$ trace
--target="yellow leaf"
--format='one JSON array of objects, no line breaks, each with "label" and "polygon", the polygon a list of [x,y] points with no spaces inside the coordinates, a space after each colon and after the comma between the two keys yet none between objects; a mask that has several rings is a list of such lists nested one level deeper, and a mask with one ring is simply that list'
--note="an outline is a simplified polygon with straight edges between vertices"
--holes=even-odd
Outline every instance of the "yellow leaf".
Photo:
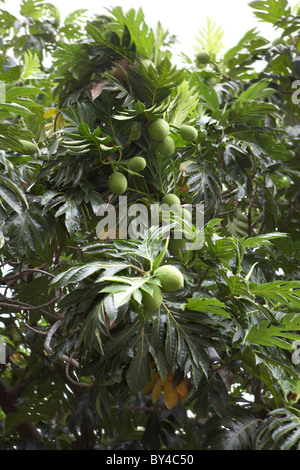
[{"label": "yellow leaf", "polygon": [[68,125],[65,121],[61,114],[59,114],[56,121],[56,130],[60,129],[67,125]]},{"label": "yellow leaf", "polygon": [[164,384],[164,400],[167,407],[170,410],[176,406],[179,400],[179,396],[177,391],[173,388],[172,381],[172,375],[173,374],[169,373]]},{"label": "yellow leaf", "polygon": [[153,374],[153,376],[148,384],[144,387],[143,392],[145,395],[151,391],[157,380],[159,377],[159,373],[157,372]]},{"label": "yellow leaf", "polygon": [[46,111],[43,115],[44,119],[45,118],[51,117],[56,115],[58,111],[58,109],[56,106],[55,108],[51,108]]},{"label": "yellow leaf", "polygon": [[180,384],[175,387],[175,389],[182,398],[186,398],[188,394],[187,383],[186,377]]},{"label": "yellow leaf", "polygon": [[156,383],[154,387],[153,386],[152,395],[152,402],[155,404],[158,400],[160,396],[163,387],[163,383],[161,377]]}]

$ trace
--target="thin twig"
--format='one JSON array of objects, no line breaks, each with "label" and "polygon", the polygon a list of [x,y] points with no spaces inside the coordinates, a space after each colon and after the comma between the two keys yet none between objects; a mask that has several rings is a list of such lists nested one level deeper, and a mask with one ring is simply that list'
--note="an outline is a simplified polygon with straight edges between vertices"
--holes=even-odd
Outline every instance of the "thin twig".
[{"label": "thin twig", "polygon": [[7,264],[13,263],[11,262],[13,261],[9,260],[4,262],[0,265],[0,269],[1,268]]},{"label": "thin twig", "polygon": [[6,302],[0,302],[0,308],[3,307],[13,308],[15,309],[28,311],[35,310],[40,310],[45,316],[54,321],[56,321],[58,317],[55,315],[43,309],[41,305],[39,306],[32,306],[28,304],[19,301],[15,299],[11,299],[4,296],[0,292],[0,296],[4,298]]},{"label": "thin twig", "polygon": [[47,335],[47,331],[45,331],[37,330],[24,321],[23,322],[26,327],[27,328],[34,332],[35,333],[43,335]]},{"label": "thin twig", "polygon": [[136,406],[130,406],[128,405],[120,407],[117,405],[110,407],[113,409],[123,409],[133,411],[155,412],[166,410],[167,410],[167,408],[166,406],[156,407]]},{"label": "thin twig", "polygon": [[[15,299],[12,299],[12,303],[13,302],[20,305],[20,306],[24,306],[24,309],[34,310],[38,310],[42,309],[51,305],[60,299],[61,295],[61,294],[47,302],[44,303],[36,306],[32,306],[29,304],[22,302],[19,301]],[[0,296],[6,300],[7,301],[9,301],[11,299],[4,296],[4,295],[0,293]],[[1,305],[1,301],[0,303]]]},{"label": "thin twig", "polygon": [[210,269],[210,267],[206,268],[206,269],[204,273],[201,277],[195,289],[197,291],[199,290],[206,276]]},{"label": "thin twig", "polygon": [[91,383],[84,383],[76,381],[70,376],[70,367],[71,360],[74,360],[71,353],[70,360],[70,361],[67,361],[65,369],[66,376],[71,383],[77,386],[84,387],[90,387],[94,385]]},{"label": "thin twig", "polygon": [[44,344],[44,348],[47,353],[51,355],[55,354],[54,353],[50,345],[52,338],[55,333],[58,329],[63,323],[64,319],[60,317],[51,327],[47,333],[47,335]]},{"label": "thin twig", "polygon": [[[25,336],[22,332],[15,320],[15,319],[11,313],[10,309],[8,312],[10,317],[12,320],[16,329],[20,336],[26,344],[28,344],[32,350],[36,352],[39,355],[45,358],[45,357],[42,353],[39,348],[36,347],[34,343],[33,343],[29,340]],[[48,360],[47,357],[46,360]]]},{"label": "thin twig", "polygon": [[251,214],[252,209],[257,193],[257,188],[256,188],[252,197],[249,204],[248,213],[248,237],[252,237],[251,236],[253,230],[252,219],[252,212]]},{"label": "thin twig", "polygon": [[29,273],[41,273],[50,276],[54,278],[56,276],[40,268],[27,268],[22,271],[16,274],[10,276],[6,276],[6,277],[0,279],[0,283],[2,284],[6,284],[8,280],[9,281],[13,281],[16,280],[25,275]]},{"label": "thin twig", "polygon": [[[54,353],[50,345],[53,336],[61,325],[63,324],[64,320],[64,316],[66,312],[63,312],[60,316],[58,320],[52,325],[50,329],[47,333],[46,338],[44,344],[44,349],[49,355],[53,355]],[[65,355],[61,355],[61,359],[68,363],[72,364],[75,367],[79,368],[79,364],[76,360]]]},{"label": "thin twig", "polygon": [[282,232],[286,232],[289,226],[292,221],[292,219],[297,208],[298,202],[297,198],[293,199],[295,200],[290,201],[290,206],[286,217],[281,230]]}]

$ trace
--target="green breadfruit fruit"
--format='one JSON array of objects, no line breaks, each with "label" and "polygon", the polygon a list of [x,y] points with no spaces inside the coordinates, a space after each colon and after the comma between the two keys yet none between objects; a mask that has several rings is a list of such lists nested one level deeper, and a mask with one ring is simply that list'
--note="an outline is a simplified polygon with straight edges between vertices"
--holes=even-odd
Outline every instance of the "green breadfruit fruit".
[{"label": "green breadfruit fruit", "polygon": [[147,293],[149,292],[143,291],[142,296],[142,301],[144,308],[145,308],[150,312],[151,312],[158,309],[162,303],[163,297],[161,289],[158,285],[154,284],[152,285],[153,293],[151,294]]},{"label": "green breadfruit fruit", "polygon": [[151,203],[150,209],[151,219],[151,223],[157,225],[161,220],[161,216],[160,203],[156,202],[152,204]]},{"label": "green breadfruit fruit", "polygon": [[23,148],[26,153],[32,154],[36,152],[36,146],[33,142],[20,139],[19,142]]},{"label": "green breadfruit fruit", "polygon": [[168,248],[169,252],[174,256],[179,256],[179,253],[183,251],[186,243],[186,239],[182,238],[180,239],[170,238]]},{"label": "green breadfruit fruit", "polygon": [[184,279],[182,274],[179,269],[174,266],[170,265],[164,265],[155,270],[154,275],[156,277],[160,280],[161,284],[162,290],[166,292],[173,292],[177,291],[182,288],[184,283]]},{"label": "green breadfruit fruit", "polygon": [[294,58],[291,64],[291,67],[294,74],[296,78],[300,78],[300,56],[298,56]]},{"label": "green breadfruit fruit", "polygon": [[117,195],[123,194],[126,190],[127,188],[127,179],[122,173],[118,172],[115,172],[109,177],[108,186],[111,192]]},{"label": "green breadfruit fruit", "polygon": [[279,38],[274,39],[272,43],[273,46],[282,45],[286,45],[286,41],[282,38],[279,37]]},{"label": "green breadfruit fruit", "polygon": [[150,124],[148,128],[148,132],[151,139],[155,141],[160,141],[164,140],[167,136],[169,132],[169,124],[163,119],[157,119]]},{"label": "green breadfruit fruit", "polygon": [[208,77],[207,81],[207,85],[211,87],[214,87],[216,84],[217,86],[218,80],[214,77]]},{"label": "green breadfruit fruit", "polygon": [[137,156],[134,157],[129,160],[129,161],[128,165],[130,170],[137,172],[143,171],[145,168],[147,164],[146,160],[143,157]]},{"label": "green breadfruit fruit", "polygon": [[157,142],[156,147],[157,150],[162,154],[166,156],[168,156],[174,153],[175,149],[175,143],[173,139],[169,136],[167,136],[161,141]]},{"label": "green breadfruit fruit", "polygon": [[[168,206],[167,208],[163,207],[163,204],[155,203],[156,204],[152,204],[151,213],[151,220],[153,224],[154,225],[158,224],[162,222],[171,223],[173,222],[173,214],[170,210],[170,208],[169,204],[164,204]],[[174,210],[174,207],[172,207],[172,210]]]},{"label": "green breadfruit fruit", "polygon": [[175,208],[175,212],[181,215],[182,220],[184,220],[186,222],[192,222],[192,216],[191,212],[187,209],[183,207],[180,206]]},{"label": "green breadfruit fruit", "polygon": [[181,203],[181,202],[178,196],[170,193],[171,194],[168,194],[164,195],[161,202],[163,203],[161,204],[168,204],[169,206],[176,205],[180,205]]},{"label": "green breadfruit fruit", "polygon": [[190,142],[194,142],[197,138],[198,134],[198,131],[193,127],[189,125],[182,125],[180,129],[180,134],[182,138]]},{"label": "green breadfruit fruit", "polygon": [[210,55],[205,51],[200,51],[196,56],[196,60],[199,65],[205,65],[209,63],[210,61]]}]

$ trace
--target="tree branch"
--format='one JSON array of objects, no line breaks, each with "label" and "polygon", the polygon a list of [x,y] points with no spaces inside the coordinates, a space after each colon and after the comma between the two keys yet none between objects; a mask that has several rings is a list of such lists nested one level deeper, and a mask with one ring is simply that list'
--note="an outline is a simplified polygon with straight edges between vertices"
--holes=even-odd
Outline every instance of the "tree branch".
[{"label": "tree branch", "polygon": [[41,273],[50,276],[54,278],[55,276],[53,274],[43,270],[42,267],[44,267],[47,265],[43,265],[43,266],[35,268],[27,268],[20,272],[16,274],[9,276],[4,277],[0,279],[0,284],[7,284],[8,281],[15,281],[27,274],[30,273]]},{"label": "tree branch", "polygon": [[[50,345],[53,336],[61,325],[63,324],[65,312],[60,316],[60,317],[52,326],[48,332],[44,343],[44,349],[49,355],[53,355],[54,353]],[[65,355],[61,355],[61,359],[71,364],[75,367],[79,368],[79,364],[76,360]]]},{"label": "tree branch", "polygon": [[157,412],[165,410],[167,410],[167,407],[165,406],[156,407],[138,406],[130,406],[128,405],[120,407],[121,406],[116,405],[111,407],[113,409],[120,409],[120,408],[125,410],[134,411],[153,412]]},{"label": "tree branch", "polygon": [[286,232],[291,222],[298,205],[298,200],[296,197],[294,200],[290,201],[290,206],[281,230],[282,232]]},{"label": "tree branch", "polygon": [[54,299],[53,299],[45,304],[37,306],[32,306],[26,303],[18,301],[18,300],[9,298],[0,293],[0,296],[6,301],[4,302],[0,302],[0,308],[3,307],[7,307],[11,309],[22,310],[27,311],[36,310],[40,310],[45,316],[54,321],[56,321],[58,317],[51,313],[43,309],[43,307],[48,306],[54,303]]}]

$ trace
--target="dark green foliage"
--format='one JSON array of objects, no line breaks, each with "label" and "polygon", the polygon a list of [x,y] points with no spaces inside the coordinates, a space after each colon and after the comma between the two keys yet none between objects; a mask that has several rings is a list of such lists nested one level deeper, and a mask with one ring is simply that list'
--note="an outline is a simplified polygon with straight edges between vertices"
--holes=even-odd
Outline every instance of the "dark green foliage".
[{"label": "dark green foliage", "polygon": [[[159,23],[154,31],[147,26],[142,9],[125,12],[119,6],[108,11],[107,15],[86,19],[84,10],[75,11],[62,23],[56,7],[40,0],[24,0],[21,4],[21,21],[3,9],[0,14],[1,51],[0,58],[0,80],[5,83],[6,100],[0,103],[0,321],[0,340],[6,343],[6,364],[0,365],[0,449],[69,449],[299,450],[299,414],[300,268],[299,231],[300,209],[299,102],[299,20],[285,0],[256,1],[249,3],[256,17],[277,27],[280,40],[272,44],[252,29],[231,49],[222,53],[222,32],[210,22],[197,41],[209,52],[210,60],[204,67],[188,57],[182,67],[175,66],[170,47],[175,39]],[[175,211],[166,226],[151,225],[134,237],[124,237],[118,189],[109,184],[111,174],[123,174],[129,212],[141,203],[146,207],[161,203],[167,195],[176,195],[176,204],[204,205],[204,229],[198,232],[194,218],[183,225],[181,210]],[[176,266],[185,281],[172,293],[162,289],[155,271],[165,264]],[[172,155],[151,138],[150,125],[162,118],[167,124],[167,134],[172,143]],[[116,208],[116,230],[98,225],[107,214],[98,214],[101,204]],[[176,246],[172,237],[183,226],[183,243]],[[130,163],[135,156],[144,164],[140,174]],[[173,389],[163,388],[171,375]],[[190,250],[188,242],[198,242],[197,249]],[[51,54],[51,65],[45,62],[45,53]],[[193,129],[193,136],[181,131]]]}]

